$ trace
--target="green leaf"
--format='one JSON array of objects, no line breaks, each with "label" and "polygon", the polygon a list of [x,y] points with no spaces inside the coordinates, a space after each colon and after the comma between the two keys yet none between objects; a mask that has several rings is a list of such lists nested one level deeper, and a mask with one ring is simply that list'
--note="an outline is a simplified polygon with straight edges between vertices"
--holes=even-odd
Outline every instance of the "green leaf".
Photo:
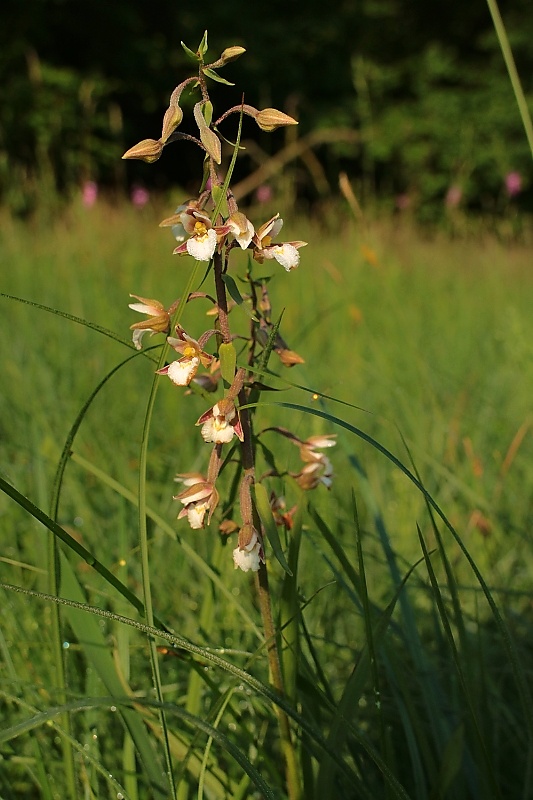
[{"label": "green leaf", "polygon": [[232,299],[240,306],[243,302],[243,298],[234,280],[231,276],[226,273],[221,276],[225,284]]},{"label": "green leaf", "polygon": [[[217,210],[217,213],[220,213],[225,220],[229,216],[229,211],[228,207],[227,202],[226,192],[224,192],[222,187],[218,185],[214,185],[212,188],[211,193],[214,205]],[[223,278],[226,276],[222,276]]]},{"label": "green leaf", "polygon": [[226,273],[221,276],[231,297],[241,308],[248,316],[252,320],[257,323],[259,322],[249,305],[243,302],[244,298],[242,297],[234,279]]},{"label": "green leaf", "polygon": [[465,752],[465,736],[464,725],[460,724],[451,736],[443,751],[438,779],[438,795],[444,798],[450,790],[455,779],[458,775],[461,769]]},{"label": "green leaf", "polygon": [[203,106],[202,111],[207,125],[209,126],[211,123],[213,115],[213,106],[211,102],[207,101]]},{"label": "green leaf", "polygon": [[212,69],[208,67],[204,67],[202,70],[205,76],[210,78],[216,82],[230,86],[234,86],[235,84],[225,79],[220,76]]},{"label": "green leaf", "polygon": [[183,41],[181,41],[181,45],[185,52],[188,57],[195,62],[197,62],[200,60],[198,54],[193,52],[192,50],[185,45]]},{"label": "green leaf", "polygon": [[293,575],[284,555],[279,537],[277,526],[274,519],[265,487],[261,484],[256,484],[254,488],[255,500],[256,507],[267,534],[273,552],[276,558],[284,570],[289,576]]},{"label": "green leaf", "polygon": [[206,53],[208,49],[208,34],[207,30],[206,30],[200,43],[198,48],[198,52],[202,58]]},{"label": "green leaf", "polygon": [[298,567],[299,555],[302,538],[302,527],[303,509],[305,504],[302,491],[297,506],[297,511],[291,528],[288,555],[288,563],[292,574],[288,573],[284,576],[279,607],[280,623],[283,640],[283,648],[281,656],[286,695],[296,704],[297,700],[297,684],[300,662],[300,611],[298,593]]},{"label": "green leaf", "polygon": [[219,354],[221,366],[221,373],[226,386],[228,387],[232,384],[235,377],[236,361],[236,352],[233,344],[229,343],[230,344],[221,344],[219,348]]}]

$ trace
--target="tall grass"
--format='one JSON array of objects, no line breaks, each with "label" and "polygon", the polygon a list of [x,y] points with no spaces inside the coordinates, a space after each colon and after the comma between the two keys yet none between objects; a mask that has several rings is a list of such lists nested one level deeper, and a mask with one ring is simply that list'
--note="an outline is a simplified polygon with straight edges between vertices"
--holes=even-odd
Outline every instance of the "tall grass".
[{"label": "tall grass", "polygon": [[[163,706],[171,764],[179,798],[285,797],[272,700],[286,709],[294,728],[303,797],[526,798],[531,795],[530,596],[532,568],[529,532],[533,478],[531,447],[533,364],[532,283],[529,248],[485,238],[424,240],[416,230],[386,221],[357,226],[341,219],[333,230],[298,224],[298,236],[309,241],[300,269],[272,285],[273,307],[284,308],[282,335],[307,361],[302,367],[278,370],[277,388],[260,409],[266,473],[273,425],[289,424],[302,438],[330,430],[338,417],[334,487],[307,500],[279,478],[276,488],[303,508],[291,532],[281,536],[290,574],[271,557],[271,578],[287,693],[282,699],[270,688],[264,638],[246,577],[230,568],[226,542],[215,526],[197,533],[176,522],[172,480],[176,472],[203,466],[204,453],[187,434],[199,413],[193,397],[178,398],[167,380],[159,389],[150,436],[147,495],[150,576],[156,628],[148,628],[139,607],[142,581],[136,514],[140,440],[157,349],[136,355],[129,347],[129,292],[172,302],[187,283],[189,266],[169,255],[171,243],[157,227],[161,209],[100,205],[88,211],[74,205],[60,220],[22,225],[4,215],[0,256],[5,268],[1,292],[55,309],[112,330],[124,344],[93,328],[4,296],[0,297],[5,387],[0,397],[1,479],[15,490],[0,496],[3,547],[0,562],[2,583],[42,595],[41,599],[3,588],[0,645],[3,768],[0,772],[1,797],[169,797],[159,712]],[[65,443],[67,459],[56,519],[70,545],[51,551],[54,481]],[[158,646],[163,702],[154,699],[148,645],[152,636]],[[61,577],[61,639],[55,629],[50,572],[55,565]],[[187,325],[195,331],[206,308],[186,308]],[[288,470],[298,469],[289,442],[282,453]],[[65,680],[58,679],[58,642],[65,656]],[[231,484],[231,462],[220,478]]]}]

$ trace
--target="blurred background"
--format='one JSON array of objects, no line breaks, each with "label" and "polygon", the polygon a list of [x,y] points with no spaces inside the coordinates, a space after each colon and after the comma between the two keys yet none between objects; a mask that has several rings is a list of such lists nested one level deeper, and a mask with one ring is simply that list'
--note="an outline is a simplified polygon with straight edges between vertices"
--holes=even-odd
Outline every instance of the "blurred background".
[{"label": "blurred background", "polygon": [[[243,134],[249,147],[236,172],[237,183],[252,173],[237,194],[260,200],[283,175],[302,211],[320,212],[325,202],[338,194],[338,174],[346,171],[362,206],[376,205],[427,223],[461,212],[493,218],[533,211],[531,156],[485,0],[356,0],[342,0],[329,7],[318,1],[272,0],[268,3],[235,0],[230,4],[90,0],[4,0],[0,41],[0,202],[22,217],[32,213],[44,200],[62,203],[81,193],[87,205],[96,194],[127,195],[139,206],[153,193],[164,192],[178,182],[187,192],[195,192],[201,156],[191,147],[170,148],[156,165],[121,162],[121,153],[144,137],[157,138],[172,89],[192,71],[179,41],[196,50],[205,28],[209,29],[210,61],[229,45],[240,44],[249,52],[222,72],[236,87],[212,86],[218,113],[242,98],[259,108],[274,106],[300,119],[299,128],[262,135],[250,119],[245,122]],[[499,4],[527,97],[533,98],[533,17],[530,0],[512,0]],[[223,132],[231,139],[236,131],[229,121]],[[270,157],[281,148],[283,157],[274,163]]]}]

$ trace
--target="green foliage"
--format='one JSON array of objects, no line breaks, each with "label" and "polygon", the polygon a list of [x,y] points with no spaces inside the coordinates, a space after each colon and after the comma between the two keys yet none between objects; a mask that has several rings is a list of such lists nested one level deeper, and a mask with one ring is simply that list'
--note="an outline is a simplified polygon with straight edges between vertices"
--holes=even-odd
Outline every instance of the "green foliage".
[{"label": "green foliage", "polygon": [[428,44],[422,52],[395,63],[385,65],[360,58],[354,61],[354,85],[359,88],[358,97],[362,139],[362,159],[365,166],[364,183],[366,190],[404,191],[422,221],[429,221],[441,214],[447,190],[453,185],[462,191],[461,205],[468,209],[501,212],[506,204],[503,177],[514,169],[527,174],[531,157],[518,112],[513,102],[508,79],[491,39],[486,55],[491,68],[481,70],[479,64],[467,68],[454,48],[436,42]]},{"label": "green foliage", "polygon": [[[69,191],[87,177],[98,177],[101,169],[116,175],[116,135],[120,126],[120,111],[111,101],[111,83],[100,77],[83,75],[71,67],[55,66],[41,61],[32,49],[26,53],[27,75],[15,72],[10,82],[4,82],[0,91],[0,100],[3,108],[0,141],[0,185],[4,200],[16,212],[24,214],[42,204],[53,202],[59,191]],[[20,59],[13,61],[4,55],[4,69],[12,70],[24,66]]]}]

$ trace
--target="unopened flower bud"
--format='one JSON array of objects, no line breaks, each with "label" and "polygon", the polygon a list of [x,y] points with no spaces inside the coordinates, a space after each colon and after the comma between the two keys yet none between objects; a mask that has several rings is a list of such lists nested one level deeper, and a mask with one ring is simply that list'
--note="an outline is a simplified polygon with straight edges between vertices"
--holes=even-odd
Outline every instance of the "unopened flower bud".
[{"label": "unopened flower bud", "polygon": [[239,525],[232,520],[227,519],[221,522],[219,526],[219,532],[223,535],[227,536],[239,530]]},{"label": "unopened flower bud", "polygon": [[294,351],[287,349],[281,348],[276,350],[277,353],[283,365],[287,367],[291,367],[296,365],[305,363],[305,361],[299,354]]},{"label": "unopened flower bud", "polygon": [[217,164],[221,164],[221,144],[218,137],[208,126],[201,110],[201,103],[197,103],[194,108],[194,117],[199,129],[200,139],[207,153]]},{"label": "unopened flower bud", "polygon": [[281,126],[292,125],[298,124],[297,121],[288,115],[274,108],[268,108],[258,112],[254,119],[258,125],[263,131],[270,132]]},{"label": "unopened flower bud", "polygon": [[140,142],[128,150],[122,157],[122,159],[139,159],[149,163],[153,163],[159,159],[163,150],[164,144],[161,140],[145,139]]},{"label": "unopened flower bud", "polygon": [[163,121],[162,130],[161,141],[166,142],[171,135],[181,123],[183,116],[183,112],[178,105],[170,105],[165,113]]},{"label": "unopened flower bud", "polygon": [[239,57],[246,52],[245,48],[238,46],[230,46],[223,51],[219,59],[222,64],[223,65],[235,60]]}]

